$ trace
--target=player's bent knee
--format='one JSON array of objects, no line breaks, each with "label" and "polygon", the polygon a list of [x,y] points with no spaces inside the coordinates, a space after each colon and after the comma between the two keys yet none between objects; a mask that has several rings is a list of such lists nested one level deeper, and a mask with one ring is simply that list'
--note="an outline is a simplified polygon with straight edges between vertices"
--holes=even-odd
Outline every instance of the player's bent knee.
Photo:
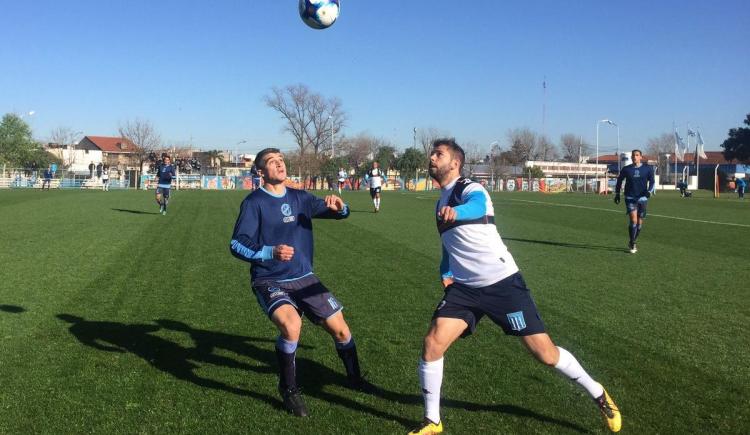
[{"label": "player's bent knee", "polygon": [[429,334],[424,338],[423,349],[423,359],[426,361],[433,361],[441,358],[447,350],[449,343],[441,340],[433,334]]}]

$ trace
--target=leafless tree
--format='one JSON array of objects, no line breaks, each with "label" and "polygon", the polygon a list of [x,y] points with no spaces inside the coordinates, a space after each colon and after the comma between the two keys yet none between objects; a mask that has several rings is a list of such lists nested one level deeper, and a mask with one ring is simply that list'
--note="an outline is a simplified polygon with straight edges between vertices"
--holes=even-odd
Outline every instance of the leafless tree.
[{"label": "leafless tree", "polygon": [[653,137],[648,139],[646,149],[646,153],[654,155],[668,153],[674,153],[674,144],[675,142],[674,135],[670,133],[664,133],[657,137]]},{"label": "leafless tree", "polygon": [[507,132],[507,135],[510,146],[507,157],[512,165],[518,165],[530,160],[535,160],[537,156],[536,152],[537,134],[528,128],[514,128]]},{"label": "leafless tree", "polygon": [[560,148],[563,160],[567,162],[578,162],[580,157],[590,155],[592,148],[590,144],[582,140],[581,137],[572,133],[567,133],[560,136]]},{"label": "leafless tree", "polygon": [[341,155],[345,156],[351,167],[358,169],[363,168],[367,161],[373,158],[378,148],[382,145],[379,140],[361,132],[359,135],[351,138],[342,138],[340,142],[337,140],[337,149],[341,150]]},{"label": "leafless tree", "polygon": [[[71,128],[65,127],[59,127],[52,130],[50,134],[50,142],[62,146],[69,146],[73,143],[80,132],[74,132]],[[72,149],[70,149],[67,154],[67,158],[63,160],[64,167],[69,167],[75,163],[75,155]],[[65,155],[62,153],[61,157]]]},{"label": "leafless tree", "polygon": [[659,162],[659,166],[658,170],[660,174],[665,174],[669,171],[666,168],[668,164],[668,160],[665,156],[665,153],[674,154],[674,145],[675,141],[673,133],[664,133],[657,137],[653,137],[648,139],[646,147],[646,153],[653,158],[657,158]]},{"label": "leafless tree", "polygon": [[140,173],[144,162],[148,159],[149,155],[157,150],[160,146],[161,140],[159,135],[150,121],[135,118],[137,119],[128,121],[119,127],[119,133],[122,138],[132,143],[134,151],[133,155],[138,160],[137,187],[140,188]]},{"label": "leafless tree", "polygon": [[536,148],[536,159],[544,161],[555,161],[558,157],[558,153],[556,147],[549,139],[546,135],[538,135],[535,148]]},{"label": "leafless tree", "polygon": [[283,130],[292,134],[299,149],[300,157],[311,151],[316,158],[320,152],[330,150],[334,139],[344,126],[346,121],[346,115],[343,110],[341,101],[336,98],[327,99],[319,94],[313,92],[304,84],[286,86],[285,88],[272,88],[272,94],[264,97],[264,101],[267,106],[278,112],[286,122]]},{"label": "leafless tree", "polygon": [[421,148],[425,155],[430,155],[432,145],[435,140],[442,138],[446,138],[451,137],[450,133],[433,127],[428,127],[430,128],[417,129],[417,146]]}]

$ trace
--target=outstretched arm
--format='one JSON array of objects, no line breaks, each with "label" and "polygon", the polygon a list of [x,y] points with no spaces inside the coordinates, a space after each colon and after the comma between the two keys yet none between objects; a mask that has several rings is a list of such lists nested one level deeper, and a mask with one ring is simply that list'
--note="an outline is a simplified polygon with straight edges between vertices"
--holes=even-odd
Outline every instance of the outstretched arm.
[{"label": "outstretched arm", "polygon": [[335,195],[328,195],[323,199],[315,197],[314,196],[312,210],[312,216],[316,218],[331,219],[344,219],[348,217],[350,213],[348,205],[344,203],[342,199]]}]

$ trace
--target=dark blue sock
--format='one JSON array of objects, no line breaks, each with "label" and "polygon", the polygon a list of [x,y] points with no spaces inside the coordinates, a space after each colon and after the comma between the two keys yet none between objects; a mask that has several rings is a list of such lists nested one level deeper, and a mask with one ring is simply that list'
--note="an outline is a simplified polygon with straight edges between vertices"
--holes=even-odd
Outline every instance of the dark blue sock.
[{"label": "dark blue sock", "polygon": [[280,389],[284,390],[291,389],[296,389],[296,366],[295,361],[297,342],[288,341],[281,337],[278,337],[276,344],[276,354],[279,367],[279,375],[280,379],[279,384]]},{"label": "dark blue sock", "polygon": [[642,225],[641,224],[637,224],[636,227],[635,236],[633,240],[635,243],[635,241],[638,237],[640,233]]},{"label": "dark blue sock", "polygon": [[349,379],[356,380],[360,378],[361,376],[357,352],[356,345],[352,336],[349,341],[342,343],[336,342],[335,344],[337,352],[343,363],[348,377]]},{"label": "dark blue sock", "polygon": [[631,244],[635,242],[635,240],[637,233],[637,225],[631,223],[630,225],[629,223],[629,236],[630,242]]}]

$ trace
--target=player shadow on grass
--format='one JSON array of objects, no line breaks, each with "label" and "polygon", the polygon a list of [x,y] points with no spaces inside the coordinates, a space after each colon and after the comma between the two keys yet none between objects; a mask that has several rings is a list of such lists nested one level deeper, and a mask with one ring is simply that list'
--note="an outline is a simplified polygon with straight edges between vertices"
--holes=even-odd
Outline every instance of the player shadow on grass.
[{"label": "player shadow on grass", "polygon": [[233,359],[207,353],[199,352],[193,348],[188,348],[152,334],[162,328],[156,324],[131,324],[103,321],[91,321],[69,314],[58,314],[56,317],[70,324],[69,331],[83,344],[102,351],[121,353],[131,353],[141,358],[157,369],[168,373],[179,379],[190,382],[201,387],[216,389],[273,403],[277,401],[269,396],[235,387],[215,380],[201,377],[196,374],[195,370],[201,367],[197,362],[248,370],[255,368]]},{"label": "player shadow on grass", "polygon": [[[262,363],[267,370],[254,370],[260,372],[274,374],[272,383],[276,381],[276,356],[272,345],[269,349],[257,346],[252,343],[269,343],[273,340],[250,337],[192,328],[183,322],[163,319],[154,321],[163,328],[189,334],[195,343],[195,349],[203,358],[217,349],[227,350],[241,356],[250,358]],[[347,380],[344,374],[307,358],[302,358],[298,355],[296,361],[300,384],[303,388],[304,394],[329,403],[370,414],[373,416],[397,422],[406,427],[413,426],[416,420],[405,418],[401,415],[394,415],[331,392],[329,386],[347,387]],[[542,422],[554,424],[580,432],[587,432],[585,429],[572,423],[546,416],[518,406],[504,404],[494,405],[481,404],[444,398],[441,402],[443,406],[475,412],[496,412],[534,419]],[[380,387],[374,386],[365,393],[386,401],[410,405],[422,405],[423,399],[421,395],[411,395],[387,390]],[[300,345],[304,350],[310,347]],[[277,408],[282,405],[278,401]]]},{"label": "player shadow on grass", "polygon": [[503,241],[513,241],[546,245],[572,248],[598,250],[617,252],[628,252],[627,249],[608,246],[584,244],[565,242],[560,242],[541,240],[524,239],[520,238],[503,237]]},{"label": "player shadow on grass", "polygon": [[113,208],[110,210],[126,213],[136,214],[157,215],[161,213],[153,212],[148,212],[139,210],[123,209],[117,208]]},{"label": "player shadow on grass", "polygon": [[1,306],[0,304],[0,311],[11,313],[21,313],[26,311],[26,309],[22,307],[13,305],[2,304]]},{"label": "player shadow on grass", "polygon": [[[268,381],[274,385],[277,379],[276,357],[272,340],[193,328],[183,322],[165,319],[155,320],[155,324],[132,324],[104,321],[91,321],[69,314],[58,314],[56,317],[70,324],[69,330],[82,344],[102,351],[134,354],[155,368],[170,374],[178,379],[190,382],[200,387],[216,389],[262,401],[279,410],[284,410],[279,398],[229,385],[219,381],[198,376],[195,371],[201,367],[201,363],[258,373],[269,377]],[[416,420],[395,415],[335,393],[328,387],[348,385],[345,375],[315,361],[297,356],[297,365],[305,395],[330,403],[398,423],[406,427],[413,425]],[[471,411],[489,411],[536,419],[543,422],[551,423],[581,432],[585,430],[571,423],[546,416],[512,405],[487,405],[448,399],[441,402],[448,407]],[[406,394],[375,387],[367,393],[386,401],[416,406],[422,404],[422,396]],[[194,343],[194,347],[185,347],[153,334],[161,329],[188,334]],[[231,357],[216,355],[216,351],[228,351],[242,358],[250,358],[261,365],[250,364]],[[311,347],[299,346],[304,350]]]}]

